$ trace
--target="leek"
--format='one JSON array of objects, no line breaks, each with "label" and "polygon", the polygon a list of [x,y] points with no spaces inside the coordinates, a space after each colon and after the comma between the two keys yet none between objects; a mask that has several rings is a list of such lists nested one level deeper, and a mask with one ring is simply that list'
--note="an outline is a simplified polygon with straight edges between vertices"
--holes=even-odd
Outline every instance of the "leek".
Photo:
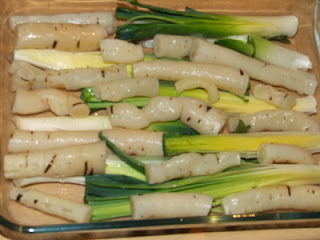
[{"label": "leek", "polygon": [[248,43],[252,44],[254,48],[254,52],[253,57],[262,61],[279,66],[297,70],[302,70],[306,71],[312,68],[312,63],[310,59],[307,55],[297,52],[273,43],[272,42],[254,35],[249,35],[248,39]]},{"label": "leek", "polygon": [[242,158],[256,158],[257,150],[262,143],[271,143],[292,144],[304,148],[313,153],[320,152],[320,133],[302,132],[262,132],[260,133],[249,133],[206,135],[180,136],[177,135],[165,134],[163,138],[165,156],[172,156],[188,152],[203,152],[201,153],[228,151],[240,153]]},{"label": "leek", "polygon": [[126,0],[131,4],[150,10],[153,12],[137,11],[120,7],[116,8],[116,18],[128,20],[127,24],[118,26],[116,32],[116,38],[131,41],[136,41],[152,37],[157,34],[165,34],[190,35],[207,38],[220,38],[235,35],[254,34],[260,36],[269,38],[284,35],[292,37],[296,33],[298,22],[295,16],[274,17],[240,16],[233,16],[218,14],[212,14],[204,13],[188,8],[184,11],[180,11],[162,8],[140,3],[136,0]]},{"label": "leek", "polygon": [[226,38],[222,38],[215,41],[214,43],[218,45],[232,49],[241,53],[248,56],[252,57],[254,54],[255,50],[252,44],[247,42],[242,41],[242,40]]}]

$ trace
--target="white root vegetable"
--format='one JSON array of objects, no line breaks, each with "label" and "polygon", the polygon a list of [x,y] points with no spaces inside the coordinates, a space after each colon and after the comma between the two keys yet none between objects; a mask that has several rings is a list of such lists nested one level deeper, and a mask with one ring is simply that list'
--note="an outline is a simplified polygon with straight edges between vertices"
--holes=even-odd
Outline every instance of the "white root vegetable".
[{"label": "white root vegetable", "polygon": [[141,45],[137,45],[123,40],[117,39],[105,39],[100,42],[100,46],[102,54],[103,59],[105,62],[118,63],[132,63],[140,61],[143,61],[144,57],[144,54],[143,49]]},{"label": "white root vegetable", "polygon": [[[16,129],[11,133],[8,145],[8,152],[13,153],[35,151],[56,148],[75,145],[93,143],[99,141],[98,131],[25,131]],[[163,150],[162,139],[163,133],[146,130],[124,129],[111,129],[102,131],[108,138],[112,142],[123,151],[130,155],[155,156],[163,156]],[[111,153],[110,149],[107,153]]]},{"label": "white root vegetable", "polygon": [[179,98],[162,96],[159,96],[151,98],[147,105],[146,104],[143,108],[143,112],[145,112],[148,116],[151,122],[162,122],[173,121],[179,119],[182,111],[183,106]]},{"label": "white root vegetable", "polygon": [[153,53],[158,57],[180,58],[188,57],[191,51],[192,46],[194,37],[187,36],[171,35],[162,34],[158,34],[154,36],[153,41]]},{"label": "white root vegetable", "polygon": [[274,210],[293,210],[316,211],[320,210],[319,200],[320,202],[320,186],[314,185],[302,185],[300,186],[282,186],[268,187],[254,188],[250,190],[243,192],[230,195],[222,199],[222,208],[225,214],[244,214],[267,211]]},{"label": "white root vegetable", "polygon": [[9,71],[12,76],[12,83],[11,90],[14,91],[19,88],[30,88],[34,89],[45,88],[62,88],[68,90],[78,90],[82,88],[88,87],[92,87],[93,85],[103,81],[110,81],[127,77],[128,75],[125,65],[115,65],[110,67],[104,68],[85,68],[81,69],[65,70],[57,71],[39,68],[28,63],[24,61],[15,60],[11,65]]},{"label": "white root vegetable", "polygon": [[152,163],[146,164],[146,169],[145,171],[147,180],[149,184],[153,184],[165,182],[173,179],[180,178],[185,178],[195,176],[206,175],[216,173],[224,170],[230,167],[235,166],[240,164],[240,154],[232,152],[222,152],[218,154],[207,154],[203,155],[198,153],[187,153],[172,157],[171,159],[164,162],[160,164]]},{"label": "white root vegetable", "polygon": [[269,110],[261,111],[256,113],[230,117],[229,116],[227,126],[229,132],[234,132],[240,120],[242,120],[245,125],[250,125],[248,132],[273,131],[302,131],[317,132],[320,130],[319,125],[314,119],[307,115],[303,113],[292,110],[286,110],[279,109],[275,110]]},{"label": "white root vegetable", "polygon": [[155,78],[130,78],[128,77],[124,79],[113,80],[115,81],[101,82],[94,85],[93,88],[95,94],[99,99],[103,100],[114,101],[114,102],[122,100],[122,99],[131,97],[138,96],[154,97],[158,95],[159,91],[159,80]]},{"label": "white root vegetable", "polygon": [[104,28],[100,25],[96,24],[86,25],[64,24],[36,23],[24,23],[26,24],[21,24],[16,27],[15,32],[16,37],[15,46],[16,49],[54,49],[58,50],[74,52],[78,52],[95,51],[100,49],[100,41],[106,38],[108,34]]},{"label": "white root vegetable", "polygon": [[88,106],[84,103],[82,99],[71,94],[60,90],[49,88],[50,89],[28,90],[22,89],[18,89],[16,92],[15,98],[12,110],[12,113],[25,115],[44,112],[50,110],[55,114],[59,116],[64,116],[69,115],[73,117],[86,117],[90,115],[90,110]]},{"label": "white root vegetable", "polygon": [[201,79],[181,79],[183,80],[178,80],[175,84],[176,91],[179,93],[181,93],[184,91],[196,88],[201,88],[205,89],[208,93],[208,97],[209,103],[214,103],[218,101],[220,95],[217,87],[215,84],[205,80]]},{"label": "white root vegetable", "polygon": [[296,105],[296,97],[282,91],[278,90],[271,86],[260,84],[259,84],[254,87],[253,94],[256,98],[271,104],[279,108],[284,109],[290,109],[294,106]]},{"label": "white root vegetable", "polygon": [[11,179],[45,176],[52,177],[67,177],[88,175],[97,174],[103,174],[105,169],[105,162],[107,153],[105,144],[102,140],[95,143],[72,146],[46,150],[12,154],[6,154],[4,158],[4,174],[6,178]]},{"label": "white root vegetable", "polygon": [[163,97],[156,97],[150,100],[150,104],[141,109],[129,103],[117,103],[107,108],[107,114],[113,127],[134,128],[132,129],[147,128],[152,122],[157,121],[163,122],[166,121],[173,121],[179,119],[186,125],[192,128],[201,134],[215,134],[221,131],[227,120],[227,115],[220,110],[199,99],[188,97],[180,97],[176,99],[169,97],[161,96]]},{"label": "white root vegetable", "polygon": [[52,15],[44,15],[26,16],[18,15],[10,16],[9,21],[9,26],[12,31],[16,28],[17,25],[27,23],[58,23],[77,24],[81,25],[82,24],[98,24],[105,28],[108,34],[114,33],[114,18],[112,12],[84,12],[82,13],[71,13]]},{"label": "white root vegetable", "polygon": [[91,116],[78,118],[67,116],[45,117],[28,117],[14,116],[13,119],[16,127],[21,130],[36,131],[56,131],[60,130],[73,131],[83,131],[98,130],[111,129],[112,126],[107,116]]},{"label": "white root vegetable", "polygon": [[225,125],[227,121],[227,116],[224,112],[217,108],[199,99],[192,98],[188,97],[180,97],[183,103],[183,107],[180,118],[181,122],[195,130],[201,134],[208,134],[210,135],[219,133]]},{"label": "white root vegetable", "polygon": [[214,83],[218,88],[222,89],[227,90],[238,95],[243,96],[246,92],[249,80],[249,76],[244,72],[238,69],[219,65],[208,64],[202,63],[196,63],[179,61],[155,60],[152,61],[136,63],[132,65],[133,73],[134,77],[154,77],[162,80],[175,81],[187,78],[198,79],[202,79]]},{"label": "white root vegetable", "polygon": [[66,219],[78,223],[85,223],[90,222],[92,214],[92,209],[90,206],[83,203],[80,203],[66,199],[61,198],[57,196],[41,192],[36,190],[26,189],[16,187],[11,190],[10,195],[10,199],[18,202],[24,205],[41,211],[46,213]]},{"label": "white root vegetable", "polygon": [[85,177],[72,177],[64,178],[46,177],[32,177],[30,178],[24,178],[14,179],[13,181],[16,187],[23,187],[35,184],[44,183],[64,183],[62,184],[68,183],[81,185],[85,185]]},{"label": "white root vegetable", "polygon": [[240,69],[248,74],[252,78],[272,85],[284,87],[302,94],[313,95],[317,86],[317,81],[316,76],[312,73],[289,69],[265,63],[256,59],[249,57],[230,49],[198,39],[194,41],[193,47],[190,56],[191,62],[218,64]]},{"label": "white root vegetable", "polygon": [[213,199],[210,195],[195,193],[153,193],[155,194],[135,195],[131,196],[131,203],[132,217],[134,220],[145,219],[168,218],[181,217],[207,216],[210,211],[212,204]]},{"label": "white root vegetable", "polygon": [[257,155],[259,163],[264,164],[299,164],[316,165],[317,161],[313,157],[308,151],[300,147],[295,145],[285,144],[280,144],[264,143],[259,146],[257,153]]},{"label": "white root vegetable", "polygon": [[109,117],[111,125],[114,127],[122,127],[136,129],[142,129],[147,127],[150,125],[151,121],[148,116],[144,111],[129,103],[117,103],[107,108],[107,116]]}]

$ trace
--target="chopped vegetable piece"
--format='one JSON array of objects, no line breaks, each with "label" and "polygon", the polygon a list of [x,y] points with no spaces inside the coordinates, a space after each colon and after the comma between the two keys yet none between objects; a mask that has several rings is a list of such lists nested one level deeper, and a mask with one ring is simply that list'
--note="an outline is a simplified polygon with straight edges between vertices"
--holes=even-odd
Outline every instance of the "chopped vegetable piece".
[{"label": "chopped vegetable piece", "polygon": [[257,153],[258,161],[262,164],[307,164],[316,165],[317,163],[316,159],[307,151],[304,149],[295,145],[285,144],[264,143],[259,146]]},{"label": "chopped vegetable piece", "polygon": [[228,119],[228,132],[234,132],[238,124],[239,120],[242,120],[245,125],[250,125],[248,132],[274,131],[302,131],[319,132],[320,127],[317,121],[309,116],[303,113],[297,112],[293,110],[286,110],[279,109],[275,110],[271,110],[263,111],[252,114],[246,114],[238,116],[230,117]]},{"label": "chopped vegetable piece", "polygon": [[70,93],[64,92],[60,90],[54,89],[48,88],[50,89],[41,89],[33,90],[17,89],[12,109],[12,113],[25,115],[44,112],[50,110],[57,116],[67,116],[69,115],[73,117],[85,117],[89,116],[90,112],[89,108],[84,102],[81,98],[75,96]]},{"label": "chopped vegetable piece", "polygon": [[316,211],[320,210],[319,202],[320,198],[320,187],[315,185],[287,186],[277,186],[258,188],[251,189],[247,191],[230,195],[222,199],[222,207],[225,214],[245,214],[265,211],[272,210],[293,210]]},{"label": "chopped vegetable piece", "polygon": [[102,26],[97,24],[85,25],[65,24],[43,23],[27,23],[18,25],[15,29],[15,33],[16,37],[15,46],[16,49],[54,49],[58,50],[76,52],[95,51],[100,49],[100,41],[104,39],[108,35],[106,31]]},{"label": "chopped vegetable piece", "polygon": [[11,154],[6,154],[4,157],[4,174],[6,178],[11,179],[45,176],[50,177],[67,177],[100,174],[104,173],[105,167],[105,161],[107,152],[103,141],[89,144],[80,144],[75,146],[63,147],[54,149]]},{"label": "chopped vegetable piece", "polygon": [[103,59],[105,62],[118,63],[132,63],[140,61],[143,61],[144,57],[144,54],[143,49],[141,45],[136,45],[132,43],[129,43],[125,41],[117,39],[105,39],[100,42],[100,47],[102,54]]},{"label": "chopped vegetable piece", "polygon": [[106,29],[108,33],[113,33],[114,29],[113,30],[114,21],[113,14],[110,10],[110,12],[89,12],[75,13],[71,13],[52,15],[40,15],[28,16],[16,15],[10,16],[9,21],[9,26],[11,30],[14,30],[17,25],[25,23],[58,23],[81,24],[98,24],[102,26]]},{"label": "chopped vegetable piece", "polygon": [[253,93],[256,98],[269,103],[279,108],[284,109],[290,109],[294,106],[295,106],[297,102],[297,98],[291,94],[286,93],[276,89],[274,87],[266,85],[258,84],[254,87],[254,91]]},{"label": "chopped vegetable piece", "polygon": [[197,193],[155,193],[153,194],[135,195],[131,196],[131,202],[132,216],[133,220],[144,219],[167,218],[180,217],[207,216],[209,213],[212,206],[213,198],[209,195]]},{"label": "chopped vegetable piece", "polygon": [[160,164],[156,163],[151,163],[147,164],[145,171],[148,184],[153,184],[165,182],[173,179],[180,178],[185,178],[195,176],[206,175],[216,173],[237,165],[240,165],[240,155],[237,153],[226,152],[222,152],[218,154],[208,154],[202,155],[198,153],[186,153],[172,157],[171,159],[164,162]]},{"label": "chopped vegetable piece", "polygon": [[69,220],[79,223],[85,223],[90,222],[92,213],[92,208],[85,204],[65,199],[52,195],[29,189],[24,189],[16,187],[11,190],[10,195],[10,199],[18,202],[22,204],[53,215]]},{"label": "chopped vegetable piece", "polygon": [[112,127],[109,120],[108,116],[92,116],[77,118],[67,116],[51,117],[28,117],[14,116],[13,120],[17,128],[21,130],[36,131],[56,131],[60,130],[77,131],[83,131],[98,130],[111,129]]}]

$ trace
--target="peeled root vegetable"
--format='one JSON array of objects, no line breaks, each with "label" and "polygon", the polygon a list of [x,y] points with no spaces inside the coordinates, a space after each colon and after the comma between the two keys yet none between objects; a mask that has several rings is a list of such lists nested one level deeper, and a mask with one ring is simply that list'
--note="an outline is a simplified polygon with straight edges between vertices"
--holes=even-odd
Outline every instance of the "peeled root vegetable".
[{"label": "peeled root vegetable", "polygon": [[69,200],[63,199],[53,195],[51,195],[34,190],[32,190],[15,187],[11,190],[10,195],[10,199],[18,202],[24,205],[44,212],[53,215],[69,220],[79,223],[88,223],[91,219],[92,211],[91,207],[85,204],[76,202]]},{"label": "peeled root vegetable", "polygon": [[143,219],[168,218],[179,217],[207,216],[211,208],[213,199],[210,195],[194,193],[154,193],[156,194],[135,195],[131,196],[131,201],[132,217],[134,220]]}]

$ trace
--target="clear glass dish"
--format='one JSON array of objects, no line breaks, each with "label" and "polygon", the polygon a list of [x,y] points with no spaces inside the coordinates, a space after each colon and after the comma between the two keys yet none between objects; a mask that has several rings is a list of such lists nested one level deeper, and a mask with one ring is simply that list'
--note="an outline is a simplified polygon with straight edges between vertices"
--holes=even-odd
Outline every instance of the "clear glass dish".
[{"label": "clear glass dish", "polygon": [[[102,238],[144,235],[154,235],[172,232],[188,232],[192,229],[201,229],[201,231],[222,231],[248,229],[303,227],[320,227],[320,212],[285,212],[222,216],[218,215],[203,217],[134,221],[127,219],[119,219],[100,223],[74,224],[52,217],[24,207],[20,207],[10,201],[8,195],[12,183],[5,179],[1,170],[0,185],[0,227],[2,234],[12,239],[45,239],[60,238],[58,239],[77,237],[77,239],[86,238]],[[308,55],[313,63],[313,71],[320,79],[320,65],[318,52],[320,44],[318,32],[317,0],[309,0],[298,1],[290,0],[240,0],[201,0],[197,1],[187,0],[170,1],[156,0],[148,0],[149,4],[178,9],[183,9],[186,5],[192,8],[208,12],[254,15],[288,15],[293,14],[299,17],[300,27],[290,47]],[[0,107],[1,159],[1,166],[3,166],[2,160],[7,151],[7,144],[12,123],[10,110],[11,104],[10,80],[8,74],[9,63],[8,58],[13,49],[14,36],[8,27],[8,17],[15,14],[50,14],[59,13],[109,10],[114,11],[119,2],[112,0],[49,0],[45,1],[39,0],[0,0],[1,5],[0,12],[1,27],[0,32],[0,52],[1,64],[0,79],[1,83],[0,94],[1,103]],[[39,189],[46,189],[54,193],[62,195],[68,198],[78,199],[83,197],[83,187],[79,186],[55,184],[42,184]],[[319,101],[320,93],[318,89],[315,95]],[[315,119],[320,119],[316,114]]]}]

